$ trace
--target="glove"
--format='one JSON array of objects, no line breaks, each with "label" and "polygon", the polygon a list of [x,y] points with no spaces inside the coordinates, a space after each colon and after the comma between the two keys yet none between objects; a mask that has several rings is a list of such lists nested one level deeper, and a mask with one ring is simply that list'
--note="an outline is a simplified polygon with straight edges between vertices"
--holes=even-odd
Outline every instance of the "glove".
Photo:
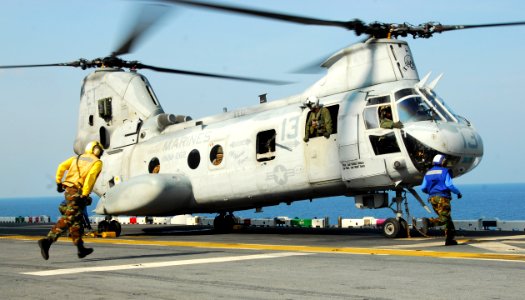
[{"label": "glove", "polygon": [[330,133],[326,132],[323,134],[324,137],[328,139],[330,137]]},{"label": "glove", "polygon": [[64,192],[64,187],[63,189],[62,183],[57,183],[57,192],[60,193]]},{"label": "glove", "polygon": [[403,124],[402,123],[398,121],[399,122],[394,122],[392,126],[394,128],[399,129],[403,128]]},{"label": "glove", "polygon": [[461,199],[462,198],[462,194],[460,193],[457,195],[458,199]]},{"label": "glove", "polygon": [[92,201],[91,197],[84,195],[82,195],[79,197],[80,201],[79,201],[81,205],[88,206],[90,205]]}]

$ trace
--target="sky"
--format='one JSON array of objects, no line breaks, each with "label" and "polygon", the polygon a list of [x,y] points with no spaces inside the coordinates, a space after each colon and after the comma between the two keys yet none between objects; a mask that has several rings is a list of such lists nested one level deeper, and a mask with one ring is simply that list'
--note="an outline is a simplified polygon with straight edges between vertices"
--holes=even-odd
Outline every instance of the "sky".
[{"label": "sky", "polygon": [[[343,29],[301,25],[169,5],[169,13],[137,46],[132,53],[121,57],[156,66],[293,81],[292,85],[278,86],[141,71],[150,81],[166,113],[191,115],[194,119],[222,112],[224,106],[230,110],[257,104],[259,94],[267,93],[270,101],[300,93],[323,76],[323,73],[305,75],[291,73],[363,38]],[[475,170],[457,179],[455,184],[500,183],[525,182],[525,143],[522,120],[525,98],[522,93],[525,82],[525,26],[519,27],[472,29],[444,33],[427,40],[407,37],[420,78],[432,71],[434,76],[445,73],[435,90],[456,112],[470,120],[483,138],[485,154],[481,163]],[[58,164],[73,154],[73,142],[76,130],[81,80],[92,71],[63,67],[8,70],[0,70],[0,128],[3,137],[0,148],[0,198],[50,196],[55,195],[54,175]],[[138,6],[137,1],[111,0],[4,0],[0,5],[0,65],[57,63],[73,61],[81,58],[92,59],[109,55],[126,34]],[[366,22],[382,22],[418,24],[431,21],[452,25],[525,21],[525,2],[521,0],[430,1],[392,0],[357,1],[349,0],[267,0],[232,1],[221,2],[292,14],[342,21],[358,18]]]}]

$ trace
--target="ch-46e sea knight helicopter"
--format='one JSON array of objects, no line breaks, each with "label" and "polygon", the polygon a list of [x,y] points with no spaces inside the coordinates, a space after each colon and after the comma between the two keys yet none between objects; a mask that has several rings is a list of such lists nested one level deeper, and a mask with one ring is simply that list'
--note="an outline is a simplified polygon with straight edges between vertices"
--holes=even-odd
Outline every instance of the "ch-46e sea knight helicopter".
[{"label": "ch-46e sea knight helicopter", "polygon": [[[134,61],[124,61],[117,56],[130,52],[132,45],[150,24],[141,24],[110,57],[53,64],[5,66],[0,68],[72,66],[97,69],[84,79],[81,91],[77,136],[74,142],[74,151],[80,155],[89,141],[98,140],[106,147],[102,158],[104,167],[93,191],[101,197],[94,210],[98,214],[113,216],[124,215],[161,216],[191,213],[218,213],[214,223],[216,229],[229,230],[234,224],[233,212],[307,199],[343,195],[355,197],[356,206],[362,208],[391,208],[396,215],[385,222],[384,232],[387,237],[403,236],[408,226],[401,206],[407,203],[406,190],[424,205],[413,188],[419,185],[435,154],[444,153],[455,177],[463,175],[476,167],[484,154],[482,140],[471,123],[453,111],[434,91],[437,80],[420,79],[408,44],[397,37],[429,38],[435,33],[470,28],[521,25],[525,22],[455,26],[428,23],[417,26],[387,23],[365,23],[359,20],[345,22],[324,20],[205,2],[187,1],[163,1],[302,24],[341,27],[368,38],[330,56],[322,65],[327,74],[303,92],[290,97],[195,120],[188,117],[164,112],[147,79],[135,70],[142,69],[171,73],[265,82],[264,80],[186,71],[153,66]],[[316,99],[329,110],[333,121],[333,131],[329,138],[317,137],[304,141],[306,123],[310,112],[303,104],[310,99]],[[381,128],[379,118],[380,108],[390,106],[394,120],[403,123],[403,128]],[[104,221],[98,226],[108,230],[121,231],[117,221]],[[389,200],[388,191],[395,191],[396,196]],[[223,152],[222,160],[215,159]]]}]

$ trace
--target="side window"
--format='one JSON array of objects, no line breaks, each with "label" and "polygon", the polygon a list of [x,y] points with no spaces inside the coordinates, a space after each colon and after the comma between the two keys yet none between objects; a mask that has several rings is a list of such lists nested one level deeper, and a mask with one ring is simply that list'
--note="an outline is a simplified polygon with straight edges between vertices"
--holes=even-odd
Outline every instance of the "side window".
[{"label": "side window", "polygon": [[378,109],[377,105],[372,107],[367,107],[364,111],[364,115],[363,113],[366,129],[371,129],[380,127],[379,126],[379,120]]},{"label": "side window", "polygon": [[258,133],[257,136],[256,153],[256,157],[258,162],[273,160],[275,157],[275,153],[276,141],[275,143],[276,131],[274,130],[263,131]]},{"label": "side window", "polygon": [[400,151],[400,149],[397,143],[397,141],[394,133],[392,132],[381,136],[370,135],[369,137],[375,154],[378,155],[401,152]]},{"label": "side window", "polygon": [[188,156],[187,163],[188,161],[188,165],[191,169],[195,169],[199,166],[200,162],[200,154],[198,150],[197,149],[193,149]]},{"label": "side window", "polygon": [[221,165],[221,164],[223,161],[224,154],[223,151],[223,147],[220,145],[216,145],[211,149],[210,154],[210,162],[215,166]]},{"label": "side window", "polygon": [[156,157],[155,157],[151,159],[148,165],[148,172],[151,173],[155,174],[160,172],[160,162],[158,158]]}]

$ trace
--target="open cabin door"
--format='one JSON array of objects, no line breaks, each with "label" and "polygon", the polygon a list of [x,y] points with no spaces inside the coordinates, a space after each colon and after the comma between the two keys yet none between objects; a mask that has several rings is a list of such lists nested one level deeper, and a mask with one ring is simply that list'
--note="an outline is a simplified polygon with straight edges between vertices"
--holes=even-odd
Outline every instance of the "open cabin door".
[{"label": "open cabin door", "polygon": [[[334,180],[340,180],[340,164],[337,158],[338,120],[339,104],[325,106],[330,113],[332,132],[329,138],[322,136],[311,136],[305,144],[305,158],[309,180],[312,183],[324,182]],[[307,120],[312,112],[307,112],[305,121]]]},{"label": "open cabin door", "polygon": [[[379,105],[375,105],[371,108],[368,106],[376,100],[369,101],[371,98],[366,99],[366,94],[360,93],[355,95],[351,102],[358,103],[366,103],[363,110],[363,106],[357,105],[352,106],[352,109],[348,109],[346,114],[340,116],[339,121],[339,158],[341,166],[341,171],[342,179],[349,188],[360,188],[368,186],[377,186],[386,185],[391,183],[391,179],[388,175],[385,163],[385,153],[380,150],[378,151],[374,150],[380,143],[376,140],[384,141],[385,138],[391,138],[394,134],[392,129],[386,129],[380,128],[380,122],[378,112]],[[387,96],[380,100],[389,103],[389,97]]]}]

